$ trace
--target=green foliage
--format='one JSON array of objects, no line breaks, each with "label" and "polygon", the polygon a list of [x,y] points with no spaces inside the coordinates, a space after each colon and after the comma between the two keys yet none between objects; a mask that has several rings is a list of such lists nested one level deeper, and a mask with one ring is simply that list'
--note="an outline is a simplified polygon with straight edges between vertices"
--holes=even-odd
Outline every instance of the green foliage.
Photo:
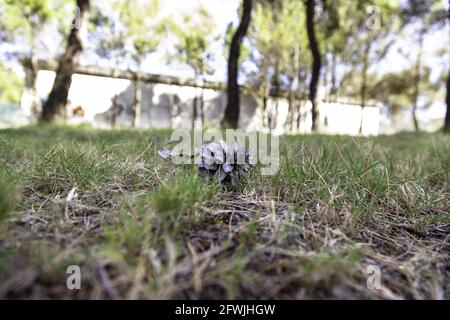
[{"label": "green foliage", "polygon": [[[352,36],[355,36],[356,31],[361,28],[364,24],[366,16],[366,10],[367,2],[361,1],[352,1],[338,0],[337,3],[333,2],[333,4],[327,3],[323,9],[325,14],[319,17],[319,30],[318,35],[320,42],[322,52],[337,55],[341,53],[346,48],[347,44]],[[349,15],[353,18],[348,19]]]},{"label": "green foliage", "polygon": [[[285,74],[289,76],[293,74],[297,74],[301,69],[305,70],[309,68],[310,57],[308,51],[308,40],[305,25],[305,12],[304,7],[301,1],[288,0],[271,2],[269,1],[262,1],[256,2],[250,26],[249,36],[251,44],[254,48],[257,54],[253,53],[250,57],[259,70],[254,79],[259,85],[266,86],[265,82],[271,82],[273,75],[273,68],[277,69],[278,75]],[[296,54],[301,56],[301,59],[295,58]],[[302,65],[296,67],[299,61]]]},{"label": "green foliage", "polygon": [[[105,12],[105,9],[95,5],[91,10],[89,17],[90,23],[88,26],[95,52],[101,57],[112,61],[117,66],[119,62],[127,59],[127,51],[125,47],[126,43],[125,32],[121,27],[120,20],[115,19],[115,12],[111,13]],[[110,10],[112,9],[110,4],[108,8]]]},{"label": "green foliage", "polygon": [[[406,110],[408,108],[414,103],[413,99],[415,82],[417,81],[414,70],[409,69],[394,73],[388,73],[379,78],[373,86],[369,89],[368,95],[371,99],[375,99],[384,103],[392,114],[394,114],[402,110]],[[433,99],[438,93],[439,87],[429,81],[430,78],[431,68],[424,66],[421,71],[421,80],[418,85],[421,95],[430,99]]]},{"label": "green foliage", "polygon": [[2,0],[0,4],[3,8],[4,12],[2,18],[3,26],[9,31],[11,35],[17,36],[17,32],[31,39],[35,29],[47,23],[51,19],[54,14],[50,6],[50,1],[46,0]]},{"label": "green foliage", "polygon": [[405,2],[401,12],[402,17],[404,25],[412,24],[417,22],[422,23],[422,27],[425,27],[429,31],[434,31],[439,29],[445,27],[448,19],[448,10],[445,6],[443,1],[423,0],[410,0]]},{"label": "green foliage", "polygon": [[168,24],[171,31],[177,38],[177,42],[175,46],[176,54],[171,57],[172,59],[189,66],[198,77],[203,75],[215,72],[212,65],[213,54],[210,48],[211,44],[219,39],[213,35],[214,30],[216,26],[209,12],[202,7],[198,7],[193,13],[186,13],[181,18],[181,23],[176,23],[172,21]]},{"label": "green foliage", "polygon": [[20,101],[22,90],[24,84],[22,78],[18,76],[15,72],[11,70],[6,68],[0,63],[0,101],[5,102],[15,103],[19,103]]},{"label": "green foliage", "polygon": [[158,23],[157,18],[159,7],[159,0],[153,0],[148,1],[142,0],[133,0],[127,1],[119,0],[114,3],[114,8],[120,12],[120,21],[125,28],[124,38],[132,47],[134,51],[134,58],[138,65],[138,68],[145,55],[152,53],[158,48],[159,43],[161,40],[161,35],[164,30],[161,24]]},{"label": "green foliage", "polygon": [[2,13],[2,27],[5,28],[7,40],[12,42],[17,41],[23,41],[33,48],[37,46],[40,35],[44,28],[52,22],[52,20],[57,19],[61,30],[66,29],[62,26],[68,26],[70,22],[67,21],[66,12],[68,8],[68,4],[74,5],[73,1],[68,2],[60,0],[0,0],[0,10]]},{"label": "green foliage", "polygon": [[[298,50],[304,54],[307,50],[307,45],[308,45],[306,29],[303,23],[306,19],[302,3],[298,1],[285,1],[277,13],[278,17],[272,17],[275,21],[272,33],[271,40],[273,48],[277,54],[278,63],[280,64],[280,68],[287,71],[292,67],[292,62],[291,57],[293,53],[293,50]],[[270,27],[270,23],[269,25],[265,27]]]}]

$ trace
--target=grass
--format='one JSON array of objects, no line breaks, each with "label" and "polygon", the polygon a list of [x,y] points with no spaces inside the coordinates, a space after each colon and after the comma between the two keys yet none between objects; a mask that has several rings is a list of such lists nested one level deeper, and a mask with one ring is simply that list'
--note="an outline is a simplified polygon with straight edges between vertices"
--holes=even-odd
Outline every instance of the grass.
[{"label": "grass", "polygon": [[[155,152],[169,137],[170,131],[96,130],[85,127],[30,127],[0,131],[0,236],[0,299],[42,298],[74,299],[78,298],[135,299],[143,298],[310,299],[450,299],[450,293],[450,203],[449,199],[450,163],[450,138],[440,134],[404,134],[366,138],[331,136],[282,136],[280,143],[280,169],[275,176],[262,176],[254,172],[251,179],[234,190],[199,178],[194,167],[176,166],[159,158]],[[66,267],[73,264],[80,265],[82,274],[82,290],[66,289]],[[381,289],[367,289],[367,268],[370,264],[381,268]]]}]

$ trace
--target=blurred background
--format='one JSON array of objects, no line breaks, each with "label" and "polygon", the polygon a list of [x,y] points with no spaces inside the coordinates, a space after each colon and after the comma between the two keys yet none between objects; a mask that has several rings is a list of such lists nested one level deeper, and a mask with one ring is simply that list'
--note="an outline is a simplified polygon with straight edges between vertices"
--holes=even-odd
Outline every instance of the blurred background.
[{"label": "blurred background", "polygon": [[[65,61],[77,63],[70,81],[66,81],[68,96],[63,110],[59,110],[66,122],[72,124],[84,123],[103,128],[158,128],[195,127],[195,121],[202,121],[204,125],[220,125],[227,101],[226,95],[227,67],[231,39],[240,21],[242,3],[238,0],[159,0],[68,1],[56,0],[0,0],[0,127],[15,127],[35,123],[42,115],[58,74],[63,74]],[[250,25],[241,47],[238,82],[241,87],[239,126],[249,130],[269,131],[276,134],[309,132],[313,129],[323,133],[358,135],[390,134],[402,131],[437,131],[444,127],[450,63],[449,4],[446,0],[376,0],[368,1],[332,0],[312,1],[290,0],[254,0]],[[311,3],[315,13],[312,19],[318,51],[312,50],[308,32],[308,7]],[[311,104],[311,77],[318,75],[317,106]],[[70,57],[68,44],[74,35],[80,38],[80,49]],[[317,108],[318,116],[316,128],[312,124],[312,108]],[[316,68],[314,53],[320,58],[320,69]]]}]

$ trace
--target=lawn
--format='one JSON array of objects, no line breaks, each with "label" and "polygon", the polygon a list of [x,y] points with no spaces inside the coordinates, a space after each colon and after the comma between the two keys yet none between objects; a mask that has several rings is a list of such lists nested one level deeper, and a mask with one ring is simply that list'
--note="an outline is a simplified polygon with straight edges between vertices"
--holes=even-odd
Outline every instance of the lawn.
[{"label": "lawn", "polygon": [[[201,298],[250,299],[431,299],[450,299],[450,137],[439,134],[403,134],[370,138],[313,135],[283,136],[280,141],[280,169],[275,176],[261,176],[256,169],[248,181],[241,181],[237,189],[200,179],[192,166],[175,166],[155,153],[169,138],[170,131],[96,130],[85,127],[28,127],[30,128],[0,130],[0,298],[56,298],[60,299],[103,298],[197,299]],[[78,265],[81,269],[81,290],[69,290],[66,286],[68,265]],[[370,266],[380,267],[380,289],[370,289],[367,284]]]}]

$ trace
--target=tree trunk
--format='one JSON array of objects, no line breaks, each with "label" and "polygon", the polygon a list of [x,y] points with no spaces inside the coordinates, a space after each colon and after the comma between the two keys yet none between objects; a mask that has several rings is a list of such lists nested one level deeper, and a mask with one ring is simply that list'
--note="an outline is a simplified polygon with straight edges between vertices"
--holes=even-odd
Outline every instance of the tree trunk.
[{"label": "tree trunk", "polygon": [[273,75],[270,88],[274,88],[275,96],[277,96],[271,99],[275,99],[275,109],[274,111],[271,107],[270,114],[270,123],[269,128],[270,132],[274,129],[276,129],[277,125],[279,110],[279,97],[278,99],[280,88],[280,80],[279,61],[280,60],[276,59],[274,71],[274,75]]},{"label": "tree trunk", "polygon": [[311,129],[314,133],[318,129],[319,115],[316,98],[317,92],[317,87],[319,79],[321,67],[321,57],[318,45],[314,28],[315,4],[315,0],[307,0],[306,5],[306,17],[307,15],[306,24],[309,42],[309,46],[313,57],[312,73],[309,91],[309,99],[311,103],[312,107],[312,125]]},{"label": "tree trunk", "polygon": [[200,101],[200,116],[202,124],[202,127],[205,123],[205,119],[204,104],[204,88],[201,88]]},{"label": "tree trunk", "polygon": [[222,126],[234,128],[238,127],[240,107],[240,100],[238,82],[238,68],[241,44],[246,33],[251,20],[252,0],[243,0],[243,12],[241,21],[232,39],[229,52],[228,67],[227,94],[227,104],[225,110],[224,117],[222,121]]},{"label": "tree trunk", "polygon": [[134,76],[135,86],[133,106],[133,119],[132,126],[136,128],[140,127],[141,120],[141,116],[142,104],[141,105],[142,97],[142,77],[141,73],[142,57],[144,52],[137,51],[135,59],[137,66],[137,70]]},{"label": "tree trunk", "polygon": [[[119,103],[118,105],[119,95],[117,94],[115,95],[114,95],[112,99],[111,118],[111,128],[115,128],[116,126],[117,118],[119,111]],[[114,64],[114,69],[113,78],[116,79],[117,77],[116,72],[118,68],[118,64],[117,59],[115,56],[113,66]]]},{"label": "tree trunk", "polygon": [[417,117],[417,112],[416,114],[417,109],[417,105],[415,104],[413,107],[412,115],[414,128],[415,132],[418,132],[420,128],[419,125]]},{"label": "tree trunk", "polygon": [[335,103],[337,100],[337,69],[336,71],[337,65],[337,53],[335,52],[333,52],[332,57],[331,76],[331,90],[330,95],[332,98]]},{"label": "tree trunk", "polygon": [[329,101],[329,89],[330,91],[329,84],[330,86],[328,79],[330,71],[330,62],[327,56],[325,56],[325,63],[323,69],[323,85],[325,94],[324,101],[328,103]]},{"label": "tree trunk", "polygon": [[175,121],[179,114],[180,110],[178,105],[179,101],[177,97],[173,95],[171,95],[169,99],[170,104],[171,108],[171,115],[170,119],[171,123],[171,128],[174,129],[178,124],[178,120],[176,123]]},{"label": "tree trunk", "polygon": [[361,106],[361,117],[359,130],[359,134],[362,134],[363,128],[363,119],[364,109],[366,105],[367,95],[368,83],[367,85],[368,77],[369,61],[371,48],[372,46],[372,40],[370,36],[367,41],[366,46],[364,52],[363,60],[362,79],[360,92]]},{"label": "tree trunk", "polygon": [[[205,106],[204,99],[204,93],[205,89],[204,86],[202,86],[200,94],[200,119],[201,117],[202,126],[205,125],[205,115],[204,104]],[[203,85],[206,81],[205,76],[204,74],[204,71],[202,71],[202,79]]]},{"label": "tree trunk", "polygon": [[68,39],[66,50],[60,59],[54,82],[52,89],[44,106],[41,116],[41,120],[48,122],[56,120],[57,116],[62,114],[67,104],[67,99],[75,67],[78,62],[80,54],[83,48],[81,36],[82,30],[86,25],[89,11],[90,1],[88,0],[77,0],[77,6],[79,10],[73,20],[72,27]]},{"label": "tree trunk", "polygon": [[[192,121],[191,126],[193,131],[195,128],[195,122],[198,120],[199,114],[200,111],[200,118],[201,116],[202,118],[202,112],[201,108],[203,107],[202,104],[203,95],[203,91],[200,91],[200,95],[198,88],[195,88],[195,95],[193,100],[192,109]],[[195,71],[194,74],[194,78],[196,82],[198,81],[199,77],[199,73]],[[201,118],[202,123],[203,126],[203,119]]]},{"label": "tree trunk", "polygon": [[[446,94],[446,105],[447,105],[445,118],[444,127],[444,131],[445,133],[450,134],[450,70],[449,73],[447,80],[447,84],[446,89],[447,93]],[[450,25],[450,8],[449,6],[448,14],[448,19]],[[449,1],[449,5],[450,5],[450,0]]]},{"label": "tree trunk", "polygon": [[285,126],[285,131],[293,131],[293,124],[294,120],[295,108],[296,97],[298,89],[298,77],[297,75],[299,71],[298,59],[299,53],[299,49],[295,47],[291,55],[292,63],[292,68],[289,81],[289,92],[288,109],[288,113],[287,120]]},{"label": "tree trunk", "polygon": [[447,90],[446,97],[446,105],[447,105],[445,118],[444,127],[444,132],[448,134],[450,133],[450,71],[447,80],[447,85],[446,92]]},{"label": "tree trunk", "polygon": [[257,96],[260,109],[261,119],[261,128],[264,128],[266,125],[266,120],[267,98],[267,89],[269,86],[267,83],[267,58],[265,57],[264,56],[259,69],[259,84]]},{"label": "tree trunk", "polygon": [[41,107],[41,101],[37,93],[36,82],[38,71],[37,59],[34,53],[33,48],[29,59],[24,60],[23,62],[25,73],[25,86],[24,90],[22,94],[21,103],[21,107],[25,112],[31,116],[35,117],[39,117],[42,112]]},{"label": "tree trunk", "polygon": [[262,122],[263,127],[265,126],[270,129],[271,121],[271,120],[268,108],[268,103],[270,91],[270,86],[266,78],[263,79],[262,92],[262,106],[263,114],[262,112],[263,118],[263,124]]},{"label": "tree trunk", "polygon": [[195,128],[195,121],[196,121],[198,116],[197,107],[198,96],[196,95],[193,100],[192,109],[192,120],[191,127],[193,131]]},{"label": "tree trunk", "polygon": [[114,96],[112,99],[111,119],[111,127],[114,128],[116,127],[116,123],[118,111],[118,95],[114,95]]},{"label": "tree trunk", "polygon": [[420,128],[419,127],[417,116],[418,103],[420,91],[421,71],[422,58],[423,50],[424,30],[421,30],[419,36],[419,50],[416,63],[415,66],[414,79],[413,96],[412,94],[413,104],[412,117],[415,131],[418,132]]},{"label": "tree trunk", "polygon": [[133,127],[137,128],[140,127],[141,117],[141,112],[142,82],[139,71],[136,73],[135,80],[135,87],[133,107]]},{"label": "tree trunk", "polygon": [[289,77],[289,86],[288,105],[288,112],[284,126],[285,133],[292,130],[292,123],[294,106],[295,98],[295,93],[293,90],[293,78]]},{"label": "tree trunk", "polygon": [[296,130],[297,132],[300,131],[300,127],[302,115],[302,108],[303,108],[305,104],[304,102],[307,98],[307,90],[306,85],[307,75],[305,71],[301,72],[301,66],[302,58],[300,53],[299,52],[297,63],[298,61],[297,67],[298,65],[297,74],[297,91],[299,95],[299,100],[297,104],[297,115],[295,120]]}]

